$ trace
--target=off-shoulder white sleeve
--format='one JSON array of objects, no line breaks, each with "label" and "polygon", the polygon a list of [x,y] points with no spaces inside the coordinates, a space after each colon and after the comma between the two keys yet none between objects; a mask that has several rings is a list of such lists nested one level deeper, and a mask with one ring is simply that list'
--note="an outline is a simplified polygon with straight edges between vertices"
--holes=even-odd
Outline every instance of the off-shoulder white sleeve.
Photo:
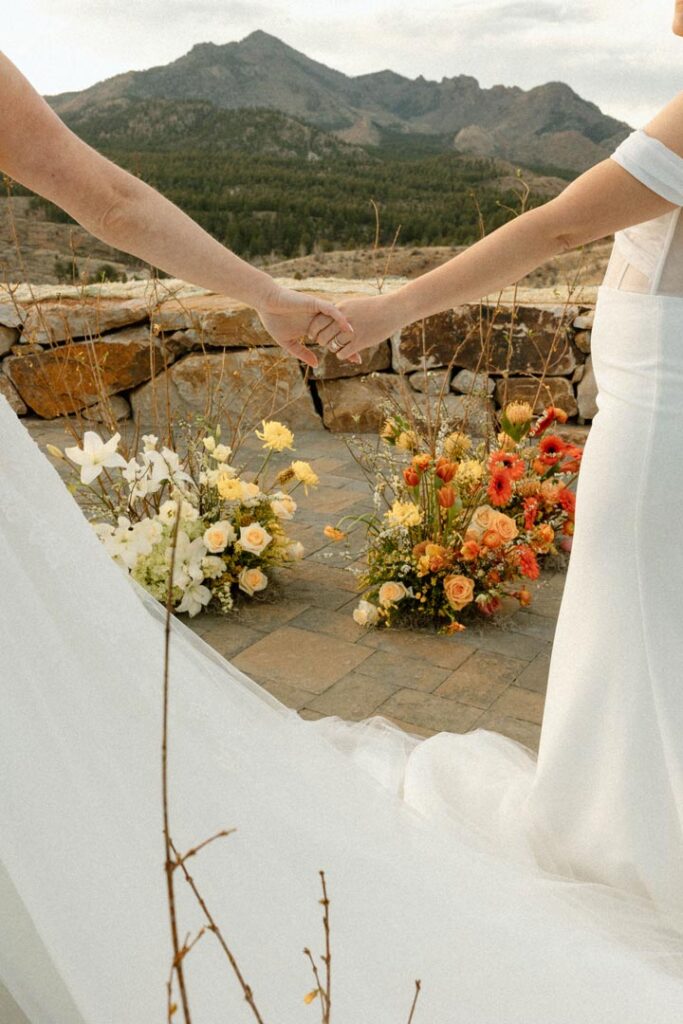
[{"label": "off-shoulder white sleeve", "polygon": [[676,205],[683,206],[683,158],[670,149],[659,140],[650,136],[642,129],[636,129],[615,150],[610,156],[625,169],[650,189]]}]

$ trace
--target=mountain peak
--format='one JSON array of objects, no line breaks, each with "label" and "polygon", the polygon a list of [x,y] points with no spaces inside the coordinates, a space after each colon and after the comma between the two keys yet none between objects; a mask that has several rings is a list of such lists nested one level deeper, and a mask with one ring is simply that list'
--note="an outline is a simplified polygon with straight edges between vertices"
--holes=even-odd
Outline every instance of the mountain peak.
[{"label": "mountain peak", "polygon": [[604,158],[629,132],[629,126],[603,114],[596,105],[585,100],[564,83],[552,82],[529,90],[500,85],[484,89],[472,75],[459,74],[436,81],[405,77],[389,69],[352,77],[311,58],[261,28],[238,41],[219,45],[209,42],[196,45],[182,58],[163,66],[117,76],[84,91],[51,98],[56,111],[63,114],[125,98],[130,100],[205,101],[222,110],[269,109],[281,112],[308,125],[358,141],[359,127],[364,140],[382,139],[387,131],[394,138],[397,132],[443,139],[446,148],[457,138],[484,139],[494,155],[532,165],[582,170]]}]

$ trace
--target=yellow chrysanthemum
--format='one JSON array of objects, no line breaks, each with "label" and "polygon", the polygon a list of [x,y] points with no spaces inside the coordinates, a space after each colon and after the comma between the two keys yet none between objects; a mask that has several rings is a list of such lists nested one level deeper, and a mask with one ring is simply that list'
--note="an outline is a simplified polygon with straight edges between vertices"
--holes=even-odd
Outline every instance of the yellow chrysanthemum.
[{"label": "yellow chrysanthemum", "polygon": [[255,431],[257,437],[263,441],[263,447],[272,451],[280,452],[287,448],[293,449],[294,435],[285,425],[277,421],[268,421],[262,420],[263,431]]},{"label": "yellow chrysanthemum", "polygon": [[422,513],[418,507],[412,502],[403,502],[395,500],[390,510],[385,513],[385,518],[390,526],[394,526],[411,527],[419,525],[422,519]]},{"label": "yellow chrysanthemum", "polygon": [[484,466],[479,460],[473,459],[467,459],[459,464],[455,476],[455,480],[458,484],[465,485],[476,484],[481,480],[484,474]]},{"label": "yellow chrysanthemum", "polygon": [[298,460],[291,463],[291,469],[299,482],[303,483],[306,494],[308,486],[316,486],[319,482],[319,478],[308,462]]},{"label": "yellow chrysanthemum", "polygon": [[396,422],[392,418],[388,418],[385,422],[380,433],[380,437],[387,439],[393,438],[396,433],[398,428]]},{"label": "yellow chrysanthemum", "polygon": [[501,450],[509,452],[516,450],[517,446],[516,440],[504,431],[500,431],[497,435],[498,444]]},{"label": "yellow chrysanthemum", "polygon": [[241,481],[237,478],[231,477],[226,473],[219,473],[216,483],[217,490],[221,498],[230,501],[238,501],[242,500],[243,494],[243,486]]}]

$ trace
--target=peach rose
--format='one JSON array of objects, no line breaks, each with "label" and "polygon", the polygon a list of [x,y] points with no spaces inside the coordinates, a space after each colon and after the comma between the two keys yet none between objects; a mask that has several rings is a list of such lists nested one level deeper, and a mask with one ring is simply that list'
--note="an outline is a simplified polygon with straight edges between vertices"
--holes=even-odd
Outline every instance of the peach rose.
[{"label": "peach rose", "polygon": [[251,597],[256,592],[265,589],[268,584],[268,577],[258,568],[244,568],[239,575],[239,587]]},{"label": "peach rose", "polygon": [[450,575],[444,579],[444,590],[449,603],[456,611],[460,610],[473,600],[474,594],[474,584],[471,578],[462,575]]},{"label": "peach rose", "polygon": [[207,528],[203,536],[203,541],[207,549],[210,553],[215,554],[223,552],[229,544],[235,541],[236,537],[236,533],[230,522],[226,521],[220,521]]},{"label": "peach rose", "polygon": [[258,523],[255,522],[249,525],[241,527],[240,531],[239,542],[242,549],[256,555],[261,554],[271,541],[273,537]]},{"label": "peach rose", "polygon": [[500,535],[504,543],[510,542],[517,537],[518,533],[517,524],[513,518],[502,513],[499,513],[496,523],[495,528]]}]

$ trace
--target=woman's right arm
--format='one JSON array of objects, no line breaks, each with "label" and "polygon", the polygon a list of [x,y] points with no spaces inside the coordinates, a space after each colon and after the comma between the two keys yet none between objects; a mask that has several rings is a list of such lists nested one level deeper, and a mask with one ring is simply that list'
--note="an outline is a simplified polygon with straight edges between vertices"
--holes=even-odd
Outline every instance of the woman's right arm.
[{"label": "woman's right arm", "polygon": [[[339,353],[339,358],[347,358],[350,354],[379,343],[407,324],[463,303],[478,302],[483,296],[496,294],[503,288],[516,282],[554,256],[610,235],[619,230],[665,214],[675,208],[674,204],[648,188],[614,160],[607,158],[571,182],[559,196],[505,224],[440,267],[416,279],[395,292],[373,299],[348,300],[340,305],[354,325],[355,337],[343,335],[336,340],[346,343]],[[683,157],[683,92],[664,108],[644,129]],[[332,333],[319,321],[311,327],[321,344],[326,344]]]},{"label": "woman's right arm", "polygon": [[55,113],[7,57],[0,53],[0,169],[22,184],[59,206],[99,239],[184,280],[237,299],[257,309],[267,329],[288,352],[315,366],[316,356],[299,343],[316,313],[339,327],[348,327],[348,322],[331,303],[281,288],[269,275],[249,265],[217,241],[159,192],[113,163],[76,136]]}]

